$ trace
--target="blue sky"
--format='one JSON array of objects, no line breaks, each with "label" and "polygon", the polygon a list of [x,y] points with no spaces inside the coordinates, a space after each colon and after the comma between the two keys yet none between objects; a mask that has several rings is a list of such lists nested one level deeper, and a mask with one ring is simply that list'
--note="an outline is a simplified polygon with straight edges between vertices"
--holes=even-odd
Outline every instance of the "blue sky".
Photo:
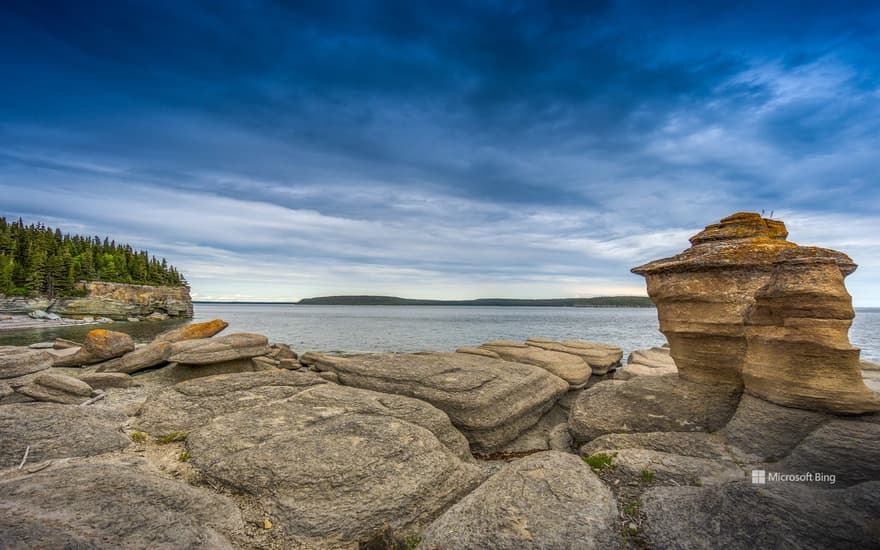
[{"label": "blue sky", "polygon": [[4,2],[0,10],[0,213],[87,234],[110,235],[166,257],[186,274],[198,299],[288,300],[317,295],[364,293],[438,298],[503,297],[561,297],[644,293],[644,281],[628,271],[632,266],[680,251],[701,227],[735,211],[772,211],[788,225],[792,241],[843,249],[861,266],[847,281],[856,305],[880,306],[880,13],[877,2],[640,3],[636,2],[323,2]]}]

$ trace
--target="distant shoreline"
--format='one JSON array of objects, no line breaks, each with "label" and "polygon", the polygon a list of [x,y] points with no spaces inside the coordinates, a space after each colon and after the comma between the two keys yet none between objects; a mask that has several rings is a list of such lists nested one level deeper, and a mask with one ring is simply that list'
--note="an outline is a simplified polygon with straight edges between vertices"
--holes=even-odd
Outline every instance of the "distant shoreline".
[{"label": "distant shoreline", "polygon": [[630,296],[597,297],[589,298],[531,299],[484,298],[469,300],[445,300],[411,299],[389,296],[368,296],[329,296],[303,299],[297,302],[265,302],[231,301],[227,302],[213,301],[194,301],[195,304],[210,304],[214,303],[237,304],[255,304],[303,305],[384,306],[460,306],[483,307],[610,307],[645,308],[654,306],[648,297]]}]

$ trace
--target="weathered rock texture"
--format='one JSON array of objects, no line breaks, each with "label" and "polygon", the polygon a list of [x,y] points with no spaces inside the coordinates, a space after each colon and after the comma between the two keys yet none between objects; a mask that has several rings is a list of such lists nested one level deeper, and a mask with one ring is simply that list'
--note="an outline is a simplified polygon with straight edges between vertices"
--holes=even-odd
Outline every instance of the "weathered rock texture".
[{"label": "weathered rock texture", "polygon": [[561,352],[578,356],[591,367],[593,374],[600,376],[619,366],[623,353],[622,349],[616,346],[579,340],[569,340],[558,342],[544,338],[530,338],[526,341],[527,345],[553,351]]},{"label": "weathered rock texture", "polygon": [[0,406],[0,468],[17,467],[29,445],[28,463],[34,463],[49,459],[68,457],[97,455],[127,447],[130,442],[117,428],[123,423],[124,418],[90,407],[83,407],[50,403],[18,403]]},{"label": "weathered rock texture", "polygon": [[266,372],[216,375],[179,383],[162,391],[147,400],[138,412],[134,427],[149,434],[160,435],[174,431],[189,431],[208,422],[217,416],[254,407],[266,407],[271,402],[291,397],[312,386],[327,383],[314,373],[305,373],[276,370]]},{"label": "weathered rock texture", "polygon": [[480,348],[495,352],[504,360],[533,365],[540,367],[565,380],[573,387],[583,386],[592,374],[590,366],[579,356],[543,348],[510,341],[496,341],[483,344]]},{"label": "weathered rock texture", "polygon": [[[467,443],[441,411],[419,400],[330,384],[321,384],[265,406],[222,415],[191,433],[185,442],[193,465],[215,482],[260,498],[268,512],[286,532],[314,541],[312,548],[328,547],[320,540],[356,541],[380,530],[385,523],[400,531],[423,525],[476,486],[483,477],[479,468],[469,462]],[[441,439],[457,435],[455,443],[444,443]]]},{"label": "weathered rock texture", "polygon": [[578,396],[570,412],[569,428],[576,443],[586,442],[603,435],[611,433],[714,431],[724,426],[735,411],[739,396],[738,390],[730,387],[719,387],[687,381],[676,375],[641,377],[626,381],[606,381],[591,387]]},{"label": "weathered rock texture", "polygon": [[824,550],[834,548],[877,548],[878,535],[876,518],[880,516],[880,482],[870,482],[846,489],[828,489],[796,483],[782,483],[759,485],[745,481],[702,487],[664,487],[649,490],[643,497],[643,510],[647,518],[647,530],[656,548],[681,550],[706,549],[750,550],[767,548]]},{"label": "weathered rock texture", "polygon": [[444,411],[468,439],[475,451],[490,453],[498,450],[537,422],[569,388],[569,383],[539,367],[464,353],[380,354],[347,358],[310,353],[306,353],[300,360],[319,369],[335,372],[341,384],[414,397],[425,401]]},{"label": "weathered rock texture", "polygon": [[167,361],[190,365],[207,365],[270,354],[273,350],[269,347],[267,337],[262,335],[250,333],[236,333],[220,337],[208,339],[187,340],[173,343],[168,350],[165,357]]},{"label": "weathered rock texture", "polygon": [[166,342],[170,343],[188,340],[207,338],[211,337],[228,327],[228,323],[221,319],[215,319],[210,321],[198,323],[193,323],[164,332],[158,335],[153,342]]},{"label": "weathered rock texture", "polygon": [[786,240],[788,232],[781,221],[766,219],[754,213],[738,213],[723,219],[691,238],[692,247],[678,255],[634,268],[632,272],[646,276],[649,294],[657,306],[661,329],[670,343],[672,356],[683,379],[699,382],[744,387],[746,392],[784,406],[848,414],[880,411],[880,397],[864,385],[859,368],[859,350],[849,344],[847,335],[854,313],[843,279],[857,268],[851,259],[843,253],[828,249],[799,246]]},{"label": "weathered rock texture", "polygon": [[229,498],[164,477],[142,458],[105,463],[65,465],[0,482],[0,546],[7,548],[145,548],[168,549],[191,548],[234,548],[229,535],[243,529],[241,514]]},{"label": "weathered rock texture", "polygon": [[93,329],[87,334],[82,346],[77,352],[65,357],[58,356],[55,361],[55,367],[77,366],[96,363],[121,356],[135,350],[135,345],[131,336],[124,333],[102,329]]},{"label": "weathered rock texture", "polygon": [[556,452],[542,452],[517,461],[507,466],[443,514],[426,530],[419,548],[448,550],[470,548],[523,549],[543,548],[552,549],[610,549],[619,547],[616,530],[617,508],[613,495],[584,462],[574,455]]},{"label": "weathered rock texture", "polygon": [[172,317],[192,317],[193,309],[189,288],[185,286],[175,287],[139,285],[93,281],[80,283],[86,293],[85,297],[60,298],[49,307],[50,311],[66,317],[104,316],[116,320],[124,320],[130,317],[148,316],[153,313],[162,313]]},{"label": "weathered rock texture", "polygon": [[53,366],[53,356],[47,351],[7,346],[0,346],[0,379],[9,379],[27,375],[47,369]]},{"label": "weathered rock texture", "polygon": [[55,373],[41,373],[35,377],[32,382],[15,390],[19,393],[37,401],[43,401],[70,404],[78,404],[88,400],[92,393],[92,387],[85,382],[73,377]]}]

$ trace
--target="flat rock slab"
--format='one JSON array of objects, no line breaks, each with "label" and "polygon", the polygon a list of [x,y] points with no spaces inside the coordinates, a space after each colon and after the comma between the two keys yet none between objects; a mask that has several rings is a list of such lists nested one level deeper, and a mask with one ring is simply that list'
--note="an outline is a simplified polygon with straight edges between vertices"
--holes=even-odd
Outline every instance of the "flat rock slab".
[{"label": "flat rock slab", "polygon": [[519,343],[503,341],[485,343],[480,348],[495,352],[504,360],[538,366],[563,379],[573,387],[583,386],[593,373],[589,365],[577,355],[548,350]]},{"label": "flat rock slab", "polygon": [[19,403],[0,406],[0,468],[18,466],[26,449],[29,445],[28,463],[34,463],[49,459],[97,455],[121,449],[129,445],[130,441],[119,429],[125,420],[124,417],[89,407],[51,403]]},{"label": "flat rock slab", "polygon": [[606,434],[616,433],[678,431],[682,432],[703,431],[714,431],[725,425],[735,410],[739,397],[738,391],[728,386],[714,386],[686,381],[675,375],[640,377],[626,381],[606,381],[592,386],[580,395],[571,410],[569,420],[569,428],[576,443],[586,442]]},{"label": "flat rock slab", "polygon": [[157,341],[138,348],[133,351],[122,356],[97,365],[97,372],[105,372],[112,373],[114,372],[130,374],[166,363],[166,357],[169,353],[172,344],[168,342]]},{"label": "flat rock slab", "polygon": [[677,484],[690,484],[709,485],[741,480],[746,477],[746,472],[736,464],[729,461],[701,458],[651,450],[630,448],[624,449],[606,449],[597,449],[593,454],[602,453],[611,456],[615,474],[625,479],[629,478],[638,481],[649,471],[653,481],[662,482],[673,481]]},{"label": "flat rock slab", "polygon": [[37,401],[43,401],[70,404],[79,404],[89,399],[92,394],[92,387],[87,383],[76,378],[58,373],[51,372],[38,374],[32,382],[17,389],[17,392]]},{"label": "flat rock slab", "polygon": [[348,358],[308,353],[301,358],[304,363],[336,373],[341,384],[422,399],[444,411],[455,425],[468,438],[474,451],[487,454],[498,450],[536,423],[569,388],[569,383],[539,367],[464,353],[387,354],[366,355]]},{"label": "flat rock slab", "polygon": [[181,341],[172,344],[165,357],[168,362],[191,365],[205,365],[271,354],[273,350],[269,347],[267,337],[259,334],[247,333],[236,333],[217,338]]},{"label": "flat rock slab", "polygon": [[847,489],[831,490],[794,483],[785,483],[761,485],[748,482],[736,482],[717,486],[697,487],[667,487],[652,489],[644,493],[642,510],[647,518],[647,530],[656,548],[681,550],[706,549],[752,550],[767,548],[794,550],[826,550],[832,548],[878,548],[877,519],[880,515],[880,482],[864,483]]},{"label": "flat rock slab", "polygon": [[868,481],[880,481],[880,424],[855,420],[841,420],[829,421],[816,429],[799,443],[784,460],[777,464],[769,464],[767,469],[790,473],[818,472],[835,475],[835,487],[844,487]]},{"label": "flat rock slab", "polygon": [[7,379],[20,377],[47,369],[53,366],[53,356],[48,352],[41,350],[9,346],[0,346],[0,379]]},{"label": "flat rock slab", "polygon": [[423,525],[482,481],[481,468],[460,458],[467,453],[467,441],[458,433],[458,443],[443,442],[457,434],[445,414],[429,404],[413,399],[331,384],[313,386],[290,398],[218,417],[190,434],[186,441],[191,463],[205,475],[226,487],[258,497],[282,529],[299,539],[312,540],[314,547],[325,547],[328,537],[338,542],[361,540],[388,525],[399,531]]},{"label": "flat rock slab", "polygon": [[0,537],[3,547],[20,548],[149,548],[153,549],[206,548],[235,548],[228,535],[244,528],[240,512],[228,498],[163,477],[141,458],[109,463],[90,463],[56,466],[33,474],[0,481]]},{"label": "flat rock slab", "polygon": [[55,366],[60,367],[76,366],[97,363],[121,356],[135,350],[135,345],[131,336],[127,334],[103,329],[95,329],[87,333],[82,347],[75,353],[68,356],[56,358]]},{"label": "flat rock slab", "polygon": [[124,373],[110,373],[97,372],[93,373],[84,373],[78,376],[78,378],[92,387],[101,389],[114,388],[128,388],[137,384],[132,377]]},{"label": "flat rock slab", "polygon": [[581,455],[586,456],[597,453],[604,449],[642,449],[691,457],[713,460],[733,461],[734,457],[728,450],[725,439],[719,435],[702,432],[648,432],[646,433],[631,433],[609,434],[601,436],[581,446],[579,451]]},{"label": "flat rock slab", "polygon": [[160,435],[174,431],[189,431],[208,422],[218,416],[254,407],[267,407],[272,402],[290,397],[310,387],[327,383],[314,373],[293,372],[281,369],[273,371],[209,376],[183,382],[167,388],[148,398],[138,412],[133,427],[148,434]]},{"label": "flat rock slab", "polygon": [[732,448],[738,451],[744,460],[759,461],[776,460],[787,455],[794,447],[820,425],[832,417],[823,413],[780,406],[744,393],[732,418],[720,432],[727,440]]},{"label": "flat rock slab", "polygon": [[560,342],[544,338],[531,338],[526,341],[527,345],[549,350],[576,355],[588,363],[595,375],[604,375],[610,370],[619,366],[624,351],[619,347],[607,344],[577,340],[568,340]]},{"label": "flat rock slab", "polygon": [[215,319],[210,321],[199,323],[193,323],[164,332],[155,337],[153,342],[161,342],[172,343],[187,340],[209,338],[220,332],[228,327],[228,323],[220,319]]},{"label": "flat rock slab", "polygon": [[158,369],[138,372],[132,376],[136,383],[147,385],[170,385],[199,378],[224,374],[245,373],[278,370],[273,366],[256,361],[251,358],[242,358],[205,365],[193,365],[173,363]]},{"label": "flat rock slab", "polygon": [[676,368],[674,360],[671,356],[669,347],[654,347],[653,348],[639,349],[630,353],[627,360],[627,365],[638,364],[648,367],[661,369]]},{"label": "flat rock slab", "polygon": [[518,549],[576,549],[581,550],[618,548],[619,540],[615,527],[618,520],[616,501],[611,492],[581,459],[571,454],[550,451],[534,454],[509,464],[434,521],[425,531],[419,548],[448,550],[469,548]]}]

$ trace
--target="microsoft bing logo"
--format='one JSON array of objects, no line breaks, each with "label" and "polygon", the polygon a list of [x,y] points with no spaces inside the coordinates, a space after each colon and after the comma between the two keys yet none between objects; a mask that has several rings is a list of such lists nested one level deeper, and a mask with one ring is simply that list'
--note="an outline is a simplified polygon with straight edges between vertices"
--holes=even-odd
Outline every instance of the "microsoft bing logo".
[{"label": "microsoft bing logo", "polygon": [[766,484],[766,470],[751,470],[751,480],[753,484]]}]

